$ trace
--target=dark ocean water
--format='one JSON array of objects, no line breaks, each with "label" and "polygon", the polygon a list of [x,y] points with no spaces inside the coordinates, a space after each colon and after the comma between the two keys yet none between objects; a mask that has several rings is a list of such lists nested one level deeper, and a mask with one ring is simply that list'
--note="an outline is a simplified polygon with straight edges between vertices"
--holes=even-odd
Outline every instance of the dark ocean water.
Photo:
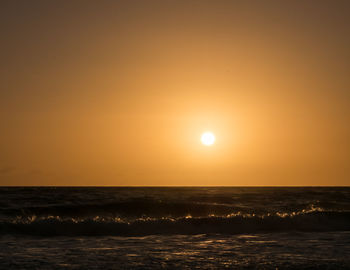
[{"label": "dark ocean water", "polygon": [[350,269],[350,188],[250,188],[244,187],[224,188],[116,188],[110,187],[72,188],[0,188],[0,269],[7,269],[224,269]]}]

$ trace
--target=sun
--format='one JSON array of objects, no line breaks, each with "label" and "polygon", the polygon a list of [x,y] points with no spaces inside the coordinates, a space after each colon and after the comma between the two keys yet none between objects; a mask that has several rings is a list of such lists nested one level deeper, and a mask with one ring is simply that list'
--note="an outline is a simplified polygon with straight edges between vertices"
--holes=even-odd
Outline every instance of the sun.
[{"label": "sun", "polygon": [[209,146],[213,145],[216,139],[215,136],[212,132],[204,132],[201,137],[201,141],[203,145]]}]

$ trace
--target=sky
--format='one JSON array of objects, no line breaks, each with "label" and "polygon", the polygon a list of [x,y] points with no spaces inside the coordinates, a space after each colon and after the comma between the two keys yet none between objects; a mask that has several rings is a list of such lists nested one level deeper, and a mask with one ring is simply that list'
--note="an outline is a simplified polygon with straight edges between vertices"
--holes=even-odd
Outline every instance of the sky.
[{"label": "sky", "polygon": [[[31,1],[5,0],[0,2],[0,185],[106,185],[127,186],[142,185],[191,186],[218,185],[232,186],[291,185],[295,186],[350,185],[350,1],[230,1],[226,0],[98,1]],[[201,134],[206,131],[214,132],[216,139],[215,144],[207,147],[200,142]]]}]

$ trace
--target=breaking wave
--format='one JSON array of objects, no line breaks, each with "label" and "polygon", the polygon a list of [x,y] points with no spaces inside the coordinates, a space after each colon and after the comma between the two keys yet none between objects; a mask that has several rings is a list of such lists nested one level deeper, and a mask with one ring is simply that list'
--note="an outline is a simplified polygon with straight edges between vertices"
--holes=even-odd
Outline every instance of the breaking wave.
[{"label": "breaking wave", "polygon": [[165,234],[229,234],[298,231],[308,232],[327,231],[350,231],[350,188],[187,188],[104,188],[100,187],[82,188],[42,188],[0,188],[0,235],[17,234],[43,236],[74,236],[79,235],[96,236],[100,235],[135,236]]},{"label": "breaking wave", "polygon": [[350,212],[324,211],[321,209],[312,209],[298,212],[286,213],[278,213],[261,215],[236,213],[223,216],[210,215],[203,217],[199,217],[185,216],[177,218],[164,217],[162,218],[154,218],[146,217],[131,219],[127,219],[95,216],[94,218],[65,218],[58,216],[35,217],[37,216],[17,217],[11,220],[2,220],[0,223],[0,234],[20,234],[42,236],[100,236],[104,235],[123,236],[137,236],[167,234],[229,234],[252,233],[298,231],[305,232],[332,231],[350,231]]}]

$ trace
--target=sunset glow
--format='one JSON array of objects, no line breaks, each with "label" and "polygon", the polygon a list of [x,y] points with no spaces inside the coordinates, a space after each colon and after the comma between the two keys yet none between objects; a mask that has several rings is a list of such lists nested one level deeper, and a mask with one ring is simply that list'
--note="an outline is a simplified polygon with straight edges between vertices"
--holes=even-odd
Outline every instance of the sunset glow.
[{"label": "sunset glow", "polygon": [[73,185],[142,186],[223,185],[227,186],[296,185],[349,185],[350,173],[350,80],[349,74],[350,22],[349,1],[308,1],[300,3],[280,1],[108,1],[33,1],[6,1],[1,10],[2,41],[0,107],[0,185]]},{"label": "sunset glow", "polygon": [[284,1],[276,0],[35,0],[3,0],[0,6],[0,194],[0,269],[153,269],[272,269],[350,269],[350,0]]}]

